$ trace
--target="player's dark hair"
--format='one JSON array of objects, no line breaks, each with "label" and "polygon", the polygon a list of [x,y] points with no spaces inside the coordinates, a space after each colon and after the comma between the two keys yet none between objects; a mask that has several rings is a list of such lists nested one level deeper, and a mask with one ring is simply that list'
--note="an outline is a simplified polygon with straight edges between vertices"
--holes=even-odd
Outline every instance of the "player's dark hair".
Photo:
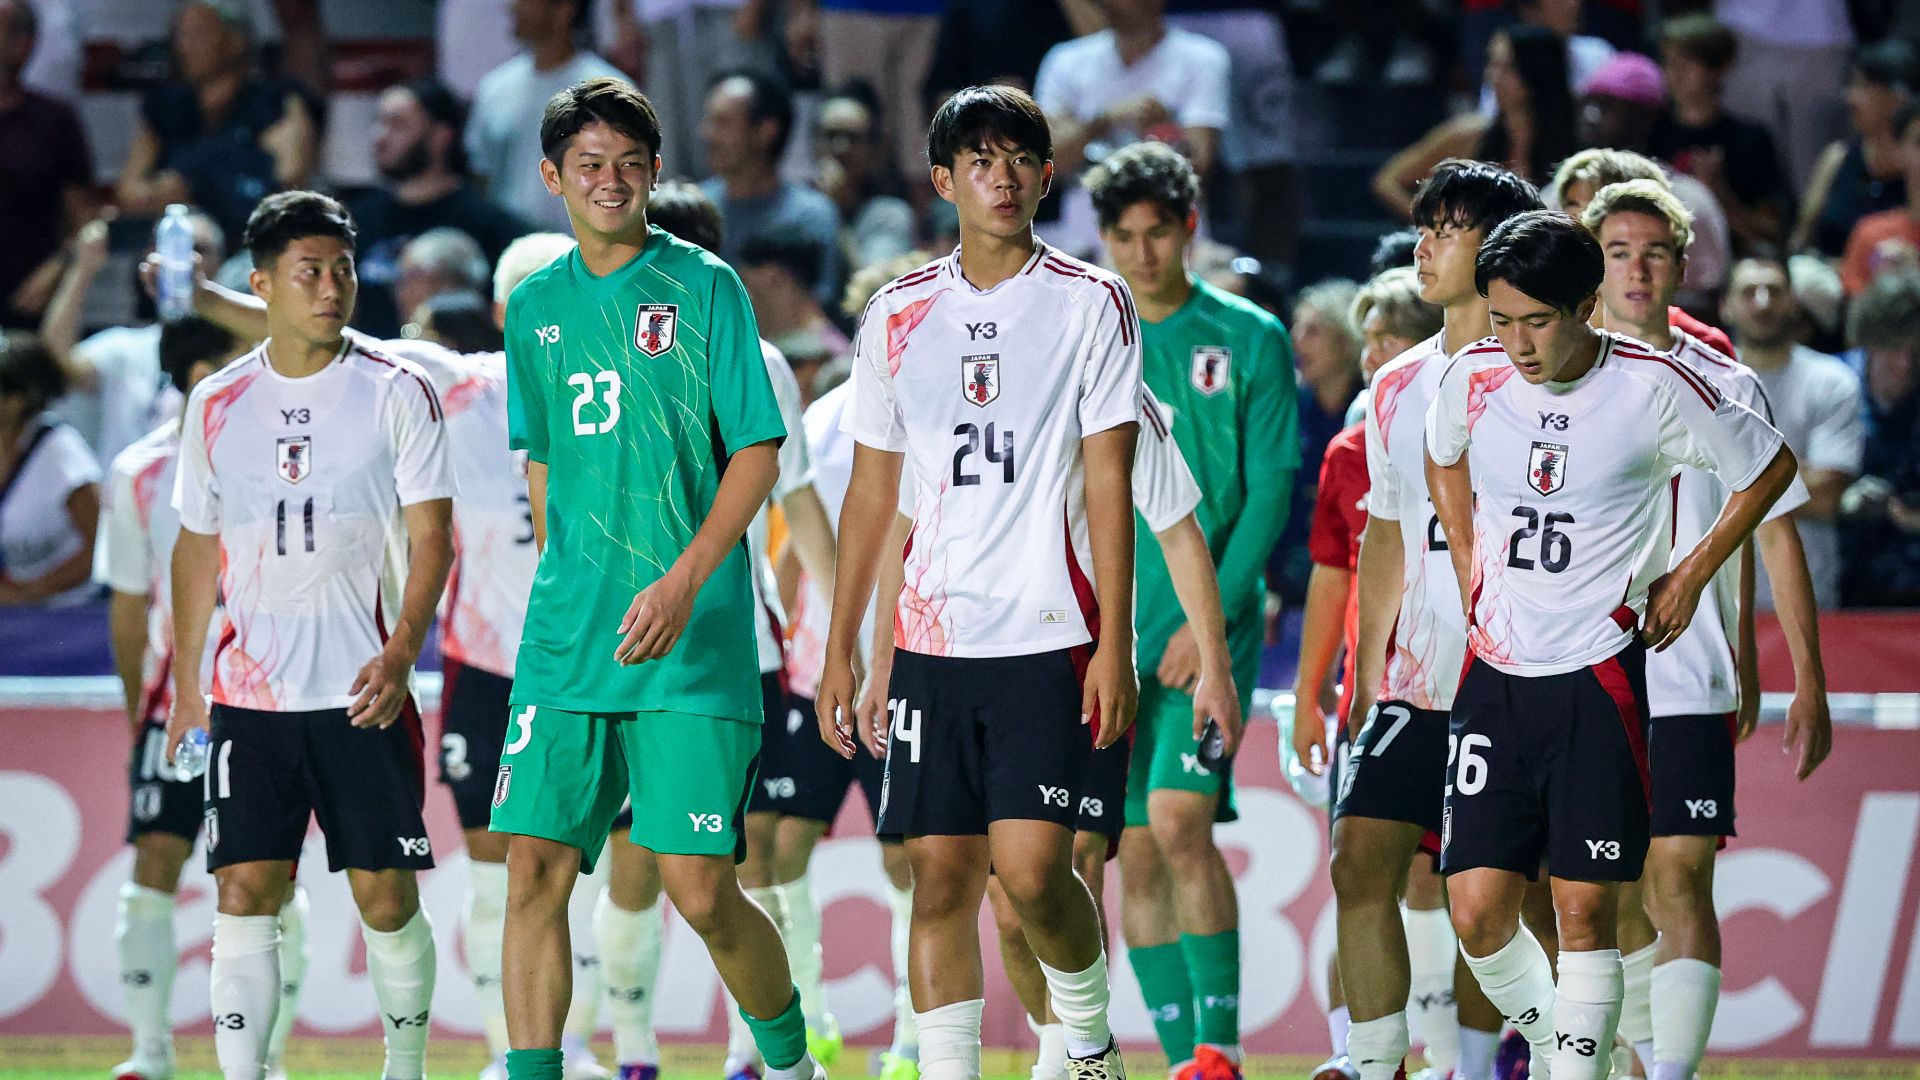
[{"label": "player's dark hair", "polygon": [[1730,67],[1738,53],[1738,42],[1732,31],[1710,13],[1696,13],[1665,20],[1660,29],[1660,43],[1717,71]]},{"label": "player's dark hair", "polygon": [[749,235],[743,241],[736,261],[742,267],[770,265],[784,269],[810,294],[820,280],[824,251],[819,238],[793,227],[775,227]]},{"label": "player's dark hair", "polygon": [[421,327],[450,349],[462,353],[489,353],[503,349],[503,336],[493,317],[491,304],[477,292],[469,290],[452,290],[434,295],[423,303],[425,325]]},{"label": "player's dark hair", "polygon": [[1020,89],[998,85],[970,86],[952,95],[938,109],[929,127],[927,150],[931,165],[951,168],[961,152],[983,146],[1006,145],[1030,151],[1045,161],[1053,159],[1052,135],[1044,113],[1032,97]]},{"label": "player's dark hair", "polygon": [[1369,279],[1378,277],[1384,271],[1395,268],[1412,266],[1414,259],[1414,251],[1418,241],[1418,233],[1411,229],[1402,229],[1380,237],[1369,260]]},{"label": "player's dark hair", "polygon": [[1909,93],[1920,92],[1920,49],[1910,42],[1896,37],[1889,37],[1881,41],[1860,46],[1854,57],[1853,71],[1868,81]]},{"label": "player's dark hair", "polygon": [[162,324],[159,347],[160,363],[175,389],[184,394],[189,390],[190,371],[196,363],[212,363],[231,354],[239,344],[238,338],[223,327],[196,315]]},{"label": "player's dark hair", "polygon": [[649,222],[678,239],[718,254],[724,242],[724,224],[717,207],[698,186],[678,179],[660,182],[648,199],[646,214]]},{"label": "player's dark hair", "polygon": [[604,76],[588,79],[560,91],[550,97],[543,114],[540,131],[542,154],[558,168],[573,137],[591,123],[600,122],[645,146],[650,157],[659,155],[661,145],[661,128],[657,114],[648,98],[624,79]]},{"label": "player's dark hair", "polygon": [[39,414],[54,400],[66,392],[68,385],[65,375],[48,348],[34,335],[18,331],[0,332],[0,397],[15,396],[25,397],[28,417]]},{"label": "player's dark hair", "polygon": [[1487,162],[1454,158],[1440,162],[1419,185],[1410,208],[1415,227],[1490,230],[1515,215],[1543,208],[1543,202],[1535,185],[1510,170]]},{"label": "player's dark hair", "polygon": [[1512,217],[1495,227],[1480,246],[1475,267],[1475,284],[1480,296],[1487,296],[1491,281],[1504,281],[1526,295],[1561,312],[1572,312],[1596,293],[1606,273],[1602,248],[1590,231],[1560,211],[1535,210]]},{"label": "player's dark hair", "polygon": [[437,78],[425,77],[406,82],[399,87],[413,98],[432,123],[448,127],[455,136],[450,140],[446,154],[446,167],[458,175],[466,175],[469,167],[463,135],[466,121],[466,109],[456,94],[444,83]]},{"label": "player's dark hair", "polygon": [[792,133],[795,109],[792,91],[784,81],[762,69],[751,67],[742,67],[720,72],[709,84],[711,90],[730,80],[743,80],[748,86],[747,103],[748,121],[751,126],[770,120],[776,124],[777,132],[769,152],[771,160],[778,161],[784,153]]},{"label": "player's dark hair", "polygon": [[243,233],[242,245],[249,253],[255,266],[265,268],[275,261],[294,241],[311,237],[328,237],[340,239],[351,252],[356,246],[357,228],[346,208],[332,197],[313,191],[286,191],[269,195],[260,201],[249,217]]},{"label": "player's dark hair", "polygon": [[1146,202],[1177,222],[1185,222],[1196,207],[1199,193],[1199,179],[1188,160],[1172,147],[1152,140],[1132,144],[1112,153],[1086,175],[1083,182],[1089,192],[1102,230],[1113,227],[1127,210],[1136,204]]}]

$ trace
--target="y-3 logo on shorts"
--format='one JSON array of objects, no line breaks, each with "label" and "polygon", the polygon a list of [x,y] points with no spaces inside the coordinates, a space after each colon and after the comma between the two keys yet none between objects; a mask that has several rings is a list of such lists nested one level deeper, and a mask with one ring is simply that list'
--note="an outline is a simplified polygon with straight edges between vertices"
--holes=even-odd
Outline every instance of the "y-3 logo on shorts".
[{"label": "y-3 logo on shorts", "polygon": [[1101,799],[1090,797],[1083,797],[1080,802],[1079,813],[1084,816],[1096,818],[1104,817],[1104,803]]},{"label": "y-3 logo on shorts", "polygon": [[1589,840],[1585,842],[1590,850],[1590,857],[1595,859],[1618,860],[1620,856],[1620,845],[1618,841],[1601,841]]},{"label": "y-3 logo on shorts", "polygon": [[1684,801],[1691,819],[1696,819],[1717,817],[1717,801],[1713,799],[1688,799]]},{"label": "y-3 logo on shorts", "polygon": [[723,817],[719,814],[688,813],[694,831],[699,832],[720,833],[723,828]]},{"label": "y-3 logo on shorts", "polygon": [[1038,788],[1041,800],[1044,804],[1064,808],[1068,807],[1070,798],[1068,790],[1063,787],[1055,787],[1039,784]]},{"label": "y-3 logo on shorts", "polygon": [[1211,775],[1211,771],[1201,764],[1198,753],[1181,753],[1180,758],[1182,766],[1184,772],[1205,776]]},{"label": "y-3 logo on shorts", "polygon": [[402,850],[403,855],[412,856],[424,856],[430,854],[430,841],[428,837],[400,837],[396,838]]}]

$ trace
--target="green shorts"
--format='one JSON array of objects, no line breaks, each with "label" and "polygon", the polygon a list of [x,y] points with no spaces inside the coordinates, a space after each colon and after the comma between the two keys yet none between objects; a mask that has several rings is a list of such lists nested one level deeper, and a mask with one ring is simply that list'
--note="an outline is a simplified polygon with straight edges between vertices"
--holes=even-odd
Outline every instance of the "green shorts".
[{"label": "green shorts", "polygon": [[511,713],[492,800],[490,831],[539,837],[574,846],[581,851],[581,872],[590,872],[623,802],[631,800],[633,816],[632,842],[660,854],[744,856],[743,821],[746,801],[757,773],[762,726],[713,717],[669,712],[582,713],[517,704]]},{"label": "green shorts", "polygon": [[[1230,764],[1215,772],[1199,764],[1198,741],[1193,738],[1193,697],[1188,693],[1161,685],[1143,666],[1140,678],[1140,696],[1128,779],[1125,819],[1126,827],[1148,825],[1148,796],[1154,790],[1182,790],[1218,797],[1216,822],[1237,821]],[[1228,640],[1243,717],[1250,713],[1254,686],[1258,676],[1264,625],[1258,620],[1228,627]]]}]

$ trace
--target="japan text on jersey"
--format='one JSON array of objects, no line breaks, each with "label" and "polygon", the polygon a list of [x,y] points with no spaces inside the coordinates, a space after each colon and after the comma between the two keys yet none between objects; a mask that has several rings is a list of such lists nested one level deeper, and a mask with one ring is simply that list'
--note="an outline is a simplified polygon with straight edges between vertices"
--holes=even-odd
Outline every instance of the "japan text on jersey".
[{"label": "japan text on jersey", "polygon": [[901,647],[917,652],[973,657],[1029,654],[1083,644],[1098,636],[1080,440],[1139,418],[1141,363],[1138,320],[1126,285],[1117,276],[1037,243],[1033,256],[1016,275],[983,292],[962,277],[957,252],[900,278],[876,294],[862,319],[845,427],[861,444],[907,454],[913,475],[915,525],[906,557],[906,581],[896,619]]},{"label": "japan text on jersey", "polygon": [[1672,542],[1670,480],[1677,465],[1690,465],[1713,472],[1735,491],[1750,485],[1782,446],[1780,433],[1693,367],[1631,339],[1605,332],[1591,371],[1571,383],[1534,385],[1517,376],[1503,349],[1491,338],[1470,346],[1451,360],[1427,417],[1427,453],[1444,467],[1467,455],[1474,493],[1475,550],[1468,635],[1474,654],[1513,675],[1552,675],[1600,662],[1626,645],[1637,629],[1650,583],[1667,569]]}]

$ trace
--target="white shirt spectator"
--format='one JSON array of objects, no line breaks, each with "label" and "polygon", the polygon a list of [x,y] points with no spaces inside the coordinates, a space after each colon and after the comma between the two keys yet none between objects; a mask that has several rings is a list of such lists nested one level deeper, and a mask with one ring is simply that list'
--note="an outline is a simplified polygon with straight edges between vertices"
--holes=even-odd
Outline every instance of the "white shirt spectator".
[{"label": "white shirt spectator", "polygon": [[[98,460],[73,427],[46,417],[40,422],[51,426],[42,437],[30,426],[24,437],[28,443],[38,437],[38,443],[19,468],[18,474],[0,502],[0,574],[18,583],[39,579],[89,546],[90,541],[76,529],[66,507],[67,499],[79,488],[100,482],[102,474]],[[92,583],[84,583],[44,601],[46,606],[62,606],[84,600],[94,592]]]},{"label": "white shirt spectator", "polygon": [[1851,46],[1855,41],[1845,0],[1717,0],[1714,10],[1716,18],[1738,33],[1767,42],[1804,47]]},{"label": "white shirt spectator", "polygon": [[485,76],[514,57],[521,47],[514,37],[510,9],[512,0],[439,0],[436,6],[437,16],[436,38],[439,78],[461,98],[471,99]]},{"label": "white shirt spectator", "polygon": [[[1805,346],[1795,346],[1787,364],[1774,370],[1754,369],[1772,406],[1774,422],[1797,457],[1801,469],[1832,470],[1856,477],[1860,473],[1866,435],[1861,384],[1858,376],[1843,361]],[[1837,524],[1801,518],[1798,523],[1818,606],[1823,609],[1839,607],[1841,570]],[[1756,577],[1757,603],[1765,611],[1773,607],[1770,583],[1762,564]]]},{"label": "white shirt spectator", "polygon": [[570,228],[563,201],[549,194],[541,181],[539,119],[552,95],[585,79],[604,76],[624,78],[621,72],[599,55],[583,50],[559,67],[547,72],[536,71],[530,54],[519,54],[483,77],[475,94],[466,129],[466,143],[474,172],[487,180],[489,197],[536,227],[566,233]]},{"label": "white shirt spectator", "polygon": [[76,359],[93,368],[97,382],[91,389],[72,389],[53,404],[52,410],[75,428],[101,461],[110,461],[165,420],[178,415],[182,396],[165,381],[160,368],[159,353],[160,325],[138,327],[112,327],[82,340],[74,349]]}]

